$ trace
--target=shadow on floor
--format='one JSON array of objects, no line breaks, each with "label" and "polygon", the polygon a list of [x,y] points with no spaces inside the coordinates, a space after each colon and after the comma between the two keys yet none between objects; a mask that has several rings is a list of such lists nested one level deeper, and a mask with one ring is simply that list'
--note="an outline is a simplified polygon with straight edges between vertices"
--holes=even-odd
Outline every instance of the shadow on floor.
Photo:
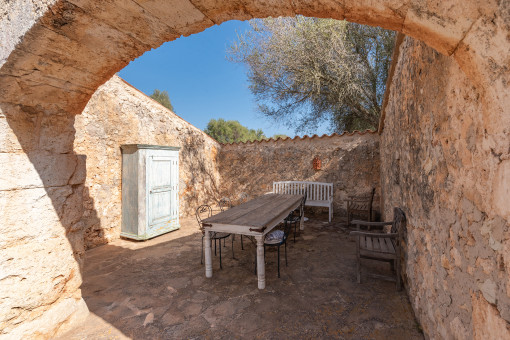
[{"label": "shadow on floor", "polygon": [[[67,339],[81,339],[86,338],[103,339],[128,337],[135,339],[204,338],[280,338],[423,339],[405,292],[396,292],[394,283],[365,278],[360,286],[355,280],[355,245],[338,223],[327,223],[311,219],[303,232],[299,232],[295,243],[288,239],[288,268],[282,260],[281,280],[277,276],[276,249],[269,249],[266,255],[266,290],[257,290],[257,278],[254,272],[255,246],[245,239],[243,251],[237,238],[234,246],[236,258],[232,260],[231,243],[227,241],[223,254],[223,270],[219,269],[219,258],[213,256],[213,279],[206,279],[204,267],[200,263],[200,248],[201,236],[195,222],[185,219],[180,230],[143,243],[121,240],[86,252],[83,296],[92,314],[85,323],[61,337]],[[365,264],[373,270],[388,273],[389,264],[375,262]]]}]

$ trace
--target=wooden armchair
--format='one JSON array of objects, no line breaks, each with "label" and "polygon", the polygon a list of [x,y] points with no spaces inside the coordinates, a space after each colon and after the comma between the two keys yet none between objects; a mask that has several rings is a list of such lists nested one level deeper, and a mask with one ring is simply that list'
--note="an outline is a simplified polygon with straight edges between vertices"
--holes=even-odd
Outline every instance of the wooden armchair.
[{"label": "wooden armchair", "polygon": [[[352,223],[357,225],[357,231],[350,232],[350,235],[356,237],[357,269],[357,281],[361,284],[361,258],[390,262],[392,271],[396,270],[396,277],[368,273],[368,276],[395,281],[397,290],[401,290],[401,265],[400,261],[401,253],[401,237],[406,220],[404,212],[399,208],[394,208],[394,220],[389,222],[369,222],[356,220]],[[360,229],[361,226],[383,227],[387,225],[392,225],[390,233],[362,231]]]},{"label": "wooden armchair", "polygon": [[357,196],[350,196],[347,200],[347,226],[351,225],[351,223],[353,216],[357,216],[367,221],[372,222],[372,208],[373,200],[375,193],[375,188],[373,188],[369,194]]}]

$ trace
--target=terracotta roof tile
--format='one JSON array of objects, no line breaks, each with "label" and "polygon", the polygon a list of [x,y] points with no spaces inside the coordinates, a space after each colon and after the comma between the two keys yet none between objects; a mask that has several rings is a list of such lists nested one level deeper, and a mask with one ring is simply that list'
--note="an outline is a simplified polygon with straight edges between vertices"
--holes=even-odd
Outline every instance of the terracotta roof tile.
[{"label": "terracotta roof tile", "polygon": [[351,132],[344,132],[341,134],[335,133],[329,134],[331,135],[323,134],[321,137],[315,134],[311,136],[305,135],[303,137],[297,136],[293,138],[288,137],[286,138],[279,137],[276,139],[271,138],[254,141],[241,142],[235,143],[220,143],[222,146],[247,144],[255,144],[275,142],[279,142],[279,143],[292,140],[292,141],[312,139],[318,139],[338,137],[347,136],[352,136],[355,134],[361,135],[370,134],[377,134],[377,130],[367,130],[363,131],[355,130]]},{"label": "terracotta roof tile", "polygon": [[[256,141],[252,141],[235,143],[218,143],[223,146],[229,145],[242,144],[248,144],[276,142],[282,142],[290,140],[320,139],[325,138],[339,137],[346,136],[351,136],[355,134],[361,135],[370,134],[375,134],[379,131],[375,130],[367,130],[363,131],[355,130],[351,132],[344,132],[341,134],[335,133],[329,134],[331,135],[323,134],[321,137],[316,134],[311,136],[305,135],[302,137],[296,136],[293,138],[288,137],[286,138],[279,137],[276,139],[270,138]],[[119,76],[117,76],[120,80],[128,86],[140,93],[148,99],[159,105],[170,112],[178,118],[179,118],[188,124],[194,127],[194,126],[178,115],[174,112],[165,107],[158,102],[141,91],[135,87]],[[215,139],[199,129],[203,134],[217,142]]]}]

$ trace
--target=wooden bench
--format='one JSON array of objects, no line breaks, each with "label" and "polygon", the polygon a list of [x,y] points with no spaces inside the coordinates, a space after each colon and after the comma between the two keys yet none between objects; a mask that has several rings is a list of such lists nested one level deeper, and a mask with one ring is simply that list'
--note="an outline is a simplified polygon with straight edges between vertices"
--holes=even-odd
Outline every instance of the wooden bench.
[{"label": "wooden bench", "polygon": [[[389,222],[370,222],[355,220],[351,222],[357,225],[357,230],[349,234],[356,237],[357,267],[357,281],[361,284],[361,258],[390,262],[392,271],[396,270],[396,277],[379,275],[380,274],[367,273],[368,276],[395,281],[397,290],[401,290],[401,266],[400,262],[401,252],[401,237],[403,228],[406,220],[404,212],[399,208],[394,208],[394,220]],[[375,232],[361,231],[361,226],[383,228],[387,225],[391,225],[391,229],[389,233],[381,232]]]},{"label": "wooden bench", "polygon": [[307,194],[307,198],[305,206],[325,207],[329,208],[329,222],[331,222],[333,215],[333,183],[298,181],[281,181],[279,182],[273,182],[273,193],[285,194],[302,195]]}]

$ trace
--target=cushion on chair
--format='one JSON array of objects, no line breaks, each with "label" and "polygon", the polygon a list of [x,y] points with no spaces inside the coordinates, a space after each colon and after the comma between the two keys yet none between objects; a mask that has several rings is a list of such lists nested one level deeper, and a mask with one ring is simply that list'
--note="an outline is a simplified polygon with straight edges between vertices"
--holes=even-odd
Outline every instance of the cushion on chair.
[{"label": "cushion on chair", "polygon": [[282,241],[284,237],[284,231],[282,230],[276,230],[266,235],[265,239],[265,243],[270,244],[274,244],[282,242]]},{"label": "cushion on chair", "polygon": [[299,222],[301,220],[301,216],[299,215],[294,215],[290,214],[289,216],[285,218],[286,221],[291,222]]}]

